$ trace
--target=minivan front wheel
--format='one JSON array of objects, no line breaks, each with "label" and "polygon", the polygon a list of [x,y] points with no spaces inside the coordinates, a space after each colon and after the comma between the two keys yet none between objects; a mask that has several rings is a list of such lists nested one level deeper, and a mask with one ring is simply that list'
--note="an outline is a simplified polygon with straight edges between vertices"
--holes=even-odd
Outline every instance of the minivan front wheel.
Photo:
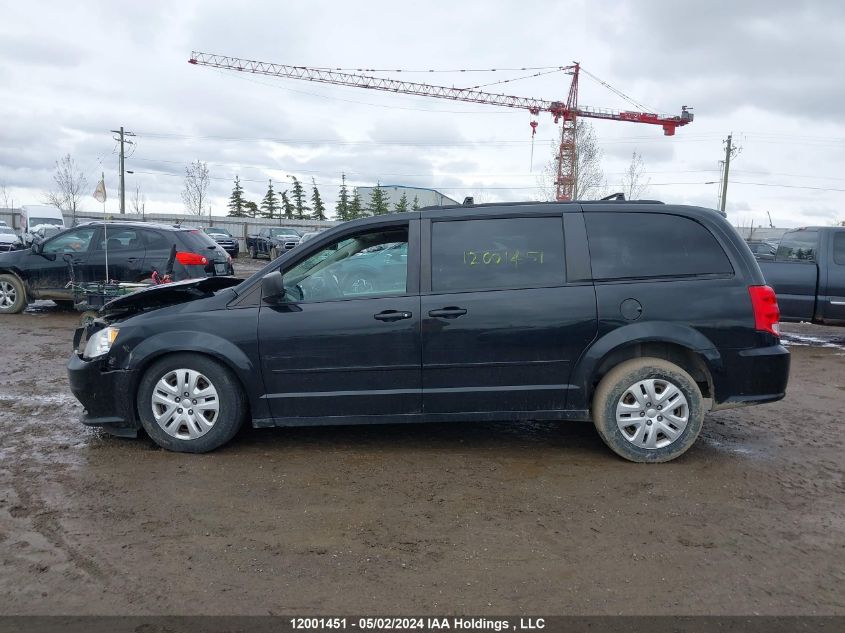
[{"label": "minivan front wheel", "polygon": [[158,445],[173,451],[197,453],[208,452],[226,443],[235,435],[242,424],[246,414],[245,398],[238,381],[230,371],[213,359],[197,354],[174,354],[156,362],[145,372],[138,389],[138,412],[144,429]]},{"label": "minivan front wheel", "polygon": [[601,379],[593,400],[593,420],[597,430],[606,444],[621,457],[636,462],[667,462],[683,454],[695,441],[701,429],[704,415],[702,394],[697,384],[687,372],[673,363],[657,358],[638,358],[621,363]]}]

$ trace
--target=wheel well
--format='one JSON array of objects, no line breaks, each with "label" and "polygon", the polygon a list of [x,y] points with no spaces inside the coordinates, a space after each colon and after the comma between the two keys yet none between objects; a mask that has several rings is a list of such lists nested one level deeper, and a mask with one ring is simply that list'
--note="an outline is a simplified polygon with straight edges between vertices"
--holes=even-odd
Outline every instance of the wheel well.
[{"label": "wheel well", "polygon": [[186,354],[194,354],[205,357],[222,365],[232,373],[243,394],[246,405],[247,420],[251,419],[251,405],[246,386],[236,370],[229,363],[214,355],[194,350],[172,350],[145,359],[143,363],[137,368],[137,377],[131,393],[133,401],[133,405],[132,409],[136,416],[138,415],[138,388],[143,376],[151,365],[171,355]]},{"label": "wheel well", "polygon": [[591,401],[597,385],[606,374],[621,363],[635,358],[648,357],[660,358],[673,363],[685,370],[694,379],[705,398],[713,398],[713,392],[712,377],[704,360],[699,354],[679,344],[664,342],[644,342],[629,345],[609,352],[598,364],[594,372],[587,401]]}]

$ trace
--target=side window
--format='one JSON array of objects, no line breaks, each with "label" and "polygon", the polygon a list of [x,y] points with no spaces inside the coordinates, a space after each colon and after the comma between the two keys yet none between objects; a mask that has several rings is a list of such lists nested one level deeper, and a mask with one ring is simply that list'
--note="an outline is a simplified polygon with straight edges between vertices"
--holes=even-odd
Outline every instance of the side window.
[{"label": "side window", "polygon": [[439,292],[528,288],[562,285],[565,281],[563,226],[562,217],[528,217],[522,218],[439,221],[432,222],[432,291]]},{"label": "side window", "polygon": [[139,231],[135,229],[122,229],[114,227],[110,227],[105,230],[98,245],[98,249],[103,250],[107,245],[109,252],[116,251],[143,248],[139,236]]},{"label": "side window", "polygon": [[833,259],[836,264],[841,265],[845,265],[845,231],[838,231],[834,234],[833,241]]},{"label": "side window", "polygon": [[262,237],[268,237],[269,235],[269,229],[264,228],[259,232],[259,236]]},{"label": "side window", "polygon": [[588,233],[593,276],[597,280],[703,275],[701,274],[731,274],[733,269],[722,247],[708,229],[694,220],[676,215],[656,213],[620,212],[616,213],[584,213]]},{"label": "side window", "polygon": [[352,298],[389,296],[405,294],[407,287],[408,241],[408,226],[403,226],[363,233],[342,239],[325,246],[284,273],[284,285],[288,299],[295,302],[308,301],[327,301]]},{"label": "side window", "polygon": [[71,231],[48,241],[44,246],[43,253],[69,253],[86,252],[90,245],[96,229],[92,226]]},{"label": "side window", "polygon": [[143,243],[147,250],[170,250],[172,242],[166,238],[163,234],[155,231],[145,230],[140,231]]},{"label": "side window", "polygon": [[786,233],[782,238],[777,250],[776,261],[807,262],[815,261],[815,251],[818,239],[818,232],[814,230],[800,230]]}]

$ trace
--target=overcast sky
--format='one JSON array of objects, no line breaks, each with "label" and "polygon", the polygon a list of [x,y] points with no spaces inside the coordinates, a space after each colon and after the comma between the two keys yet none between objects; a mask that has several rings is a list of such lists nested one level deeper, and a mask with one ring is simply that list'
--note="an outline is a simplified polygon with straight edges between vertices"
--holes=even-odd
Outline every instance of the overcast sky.
[{"label": "overcast sky", "polygon": [[[249,199],[260,200],[271,177],[280,189],[289,186],[288,174],[316,183],[332,207],[342,171],[352,185],[393,184],[434,187],[459,200],[469,194],[482,201],[538,199],[537,178],[550,157],[557,130],[548,115],[541,115],[531,164],[530,114],[523,111],[219,71],[187,64],[192,50],[295,65],[417,70],[553,67],[579,61],[585,69],[655,111],[679,115],[682,104],[695,107],[695,122],[666,138],[658,126],[598,121],[593,124],[604,156],[603,167],[610,190],[619,184],[633,152],[641,153],[650,182],[649,196],[669,202],[716,206],[724,137],[731,133],[742,151],[733,159],[726,211],[736,224],[768,224],[767,210],[778,227],[845,221],[845,3],[837,1],[553,1],[267,2],[56,2],[3,0],[0,4],[0,178],[16,205],[42,203],[58,158],[69,152],[85,173],[92,193],[101,171],[105,173],[109,211],[117,212],[117,154],[110,130],[122,126],[136,134],[127,167],[127,193],[138,187],[147,199],[147,211],[180,211],[184,164],[199,159],[210,165],[212,210],[222,216],[235,174],[240,176]],[[516,95],[565,101],[570,78],[558,72],[484,88]],[[500,70],[494,73],[402,73],[401,78],[466,88],[532,73]],[[591,78],[582,75],[579,102],[583,105],[628,109],[632,107]],[[102,207],[87,195],[83,206],[95,211]]]}]

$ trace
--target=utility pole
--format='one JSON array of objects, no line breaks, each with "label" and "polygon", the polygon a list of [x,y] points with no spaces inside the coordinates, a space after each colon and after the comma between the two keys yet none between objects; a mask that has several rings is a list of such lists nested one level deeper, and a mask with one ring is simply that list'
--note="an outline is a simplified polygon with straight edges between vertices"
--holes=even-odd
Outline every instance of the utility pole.
[{"label": "utility pole", "polygon": [[117,130],[111,130],[111,132],[120,135],[114,140],[119,142],[120,147],[119,156],[119,174],[120,206],[120,213],[125,215],[125,144],[134,144],[134,142],[125,138],[127,136],[136,136],[131,132],[125,132],[123,125]]},{"label": "utility pole", "polygon": [[726,150],[725,154],[724,167],[722,178],[721,199],[720,204],[720,210],[724,215],[725,211],[728,183],[730,163],[730,159],[741,151],[741,147],[732,147],[732,134],[729,134],[725,142],[725,146]]}]

